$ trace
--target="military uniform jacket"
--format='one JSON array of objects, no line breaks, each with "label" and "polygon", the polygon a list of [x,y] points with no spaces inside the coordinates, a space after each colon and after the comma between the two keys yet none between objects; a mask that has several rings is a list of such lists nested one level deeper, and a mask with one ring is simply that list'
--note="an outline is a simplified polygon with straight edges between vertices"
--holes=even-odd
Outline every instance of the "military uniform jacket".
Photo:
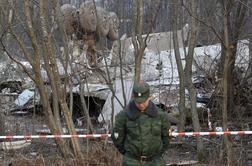
[{"label": "military uniform jacket", "polygon": [[122,154],[134,157],[134,158],[138,158],[141,156],[146,156],[150,157],[161,156],[165,152],[167,148],[169,143],[168,132],[170,126],[168,121],[167,116],[164,112],[158,109],[153,102],[150,102],[148,108],[143,112],[139,111],[135,104],[132,100],[128,105],[125,110],[121,111],[116,117],[114,128],[112,134],[112,139],[116,147]]}]

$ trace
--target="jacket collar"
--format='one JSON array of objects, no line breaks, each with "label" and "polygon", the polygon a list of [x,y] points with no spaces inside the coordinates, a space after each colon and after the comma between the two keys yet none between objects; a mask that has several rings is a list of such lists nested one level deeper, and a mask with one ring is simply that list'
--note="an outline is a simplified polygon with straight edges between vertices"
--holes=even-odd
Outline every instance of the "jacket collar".
[{"label": "jacket collar", "polygon": [[[131,100],[128,106],[127,105],[126,111],[127,115],[130,120],[134,120],[138,118],[141,114],[141,112],[136,106],[134,100]],[[149,105],[144,112],[146,114],[150,117],[156,117],[158,113],[157,110],[158,112],[158,110],[155,104],[151,101],[150,101]]]}]

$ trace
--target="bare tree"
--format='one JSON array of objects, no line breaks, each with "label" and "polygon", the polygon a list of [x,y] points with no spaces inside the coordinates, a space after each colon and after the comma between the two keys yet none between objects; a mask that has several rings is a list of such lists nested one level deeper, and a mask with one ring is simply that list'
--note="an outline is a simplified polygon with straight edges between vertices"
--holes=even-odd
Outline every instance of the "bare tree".
[{"label": "bare tree", "polygon": [[[225,10],[223,23],[224,27],[224,48],[225,56],[224,63],[224,67],[223,86],[223,107],[222,111],[223,119],[223,127],[224,131],[227,131],[228,127],[227,125],[228,121],[227,115],[228,111],[228,95],[229,81],[230,75],[228,75],[230,70],[231,51],[231,48],[229,47],[228,26],[228,18],[229,12],[227,11],[228,9],[224,8],[227,10]],[[228,138],[228,136],[224,136],[224,142],[226,146],[227,154],[228,166],[229,166],[233,165],[232,158],[232,150],[231,143]]]},{"label": "bare tree", "polygon": [[[212,31],[216,37],[221,43],[222,50],[218,65],[218,80],[217,84],[220,89],[217,94],[222,97],[220,101],[221,103],[223,130],[227,131],[229,127],[228,124],[228,117],[231,117],[231,110],[233,110],[235,104],[234,101],[235,96],[234,91],[234,75],[235,63],[237,56],[237,50],[238,42],[242,36],[246,36],[249,34],[242,34],[246,19],[247,8],[248,0],[236,1],[232,0],[228,1],[220,1],[216,0],[213,8],[218,9],[218,15],[213,15],[209,14],[205,21],[198,18],[197,19],[202,23],[212,30]],[[231,142],[229,140],[228,136],[224,136],[224,141],[226,149],[227,155],[227,161],[228,165],[236,165],[236,162],[234,161]],[[224,26],[215,26],[219,24]]]},{"label": "bare tree", "polygon": [[[246,11],[246,7],[244,7],[244,4],[247,4],[247,0],[245,0],[237,4],[238,5],[236,9],[236,15],[232,17],[231,9],[233,8],[236,2],[235,1],[223,2],[223,41],[222,45],[223,51],[222,56],[224,61],[223,72],[223,106],[222,108],[223,124],[223,128],[226,132],[228,129],[228,110],[235,107],[234,106],[234,77],[233,79],[237,48],[237,46],[240,34],[241,27],[242,27],[245,16]],[[231,142],[229,141],[228,136],[224,136],[224,142],[226,147],[227,153],[227,161],[229,166],[234,165],[233,155]]]},{"label": "bare tree", "polygon": [[142,0],[138,0],[140,1],[133,1],[135,2],[133,7],[134,9],[133,23],[132,28],[133,26],[132,33],[132,42],[134,47],[135,63],[135,81],[139,81],[141,78],[141,63],[144,56],[144,52],[147,45],[146,42],[148,40],[150,32],[151,33],[152,32],[155,25],[156,18],[158,14],[158,10],[160,7],[160,0],[156,1],[150,1],[151,4],[156,7],[151,16],[149,25],[147,25],[149,28],[146,35],[144,37],[142,36],[144,32],[144,1]]},{"label": "bare tree", "polygon": [[[10,34],[5,23],[5,22],[9,23],[7,25],[12,23],[13,19],[13,11],[14,13],[13,5],[13,1],[9,0],[5,0],[0,3],[0,31],[1,33],[5,33],[5,32],[7,33],[6,36],[5,40],[7,45],[11,44],[10,39]],[[9,61],[9,59],[6,60]],[[2,56],[1,58],[3,58]],[[8,5],[9,4],[11,5]]]},{"label": "bare tree", "polygon": [[[235,89],[234,84],[234,75],[235,63],[237,56],[237,50],[238,42],[241,36],[241,29],[243,28],[246,14],[247,10],[247,6],[245,5],[249,2],[247,0],[239,1],[229,0],[231,1],[223,1],[221,2],[223,9],[223,36],[221,42],[222,46],[222,50],[221,59],[219,65],[219,76],[222,81],[220,82],[222,89],[223,96],[222,101],[222,108],[223,128],[226,132],[228,129],[228,115],[232,113],[230,112],[234,106],[234,96],[235,98],[234,89]],[[224,136],[224,141],[226,149],[227,157],[227,161],[228,165],[236,165],[234,161],[232,149],[232,144],[229,140],[229,136]]]},{"label": "bare tree", "polygon": [[[199,121],[197,108],[196,103],[196,90],[193,84],[192,79],[192,68],[194,56],[194,49],[196,44],[198,31],[199,31],[199,24],[197,20],[195,18],[197,14],[197,0],[193,0],[189,2],[189,3],[192,16],[191,19],[191,30],[189,34],[188,55],[187,53],[186,59],[185,74],[187,86],[189,92],[191,108],[193,125],[194,127],[194,131],[199,132],[201,131],[201,129]],[[201,161],[205,159],[203,147],[203,143],[201,137],[197,137],[197,145],[198,157],[199,161]]]},{"label": "bare tree", "polygon": [[[49,20],[47,11],[48,7],[48,2],[41,0],[40,3],[40,8],[41,6],[40,13],[40,17],[41,21],[44,46],[46,50],[44,54],[45,65],[46,65],[48,75],[51,80],[51,84],[55,84],[55,94],[53,93],[57,97],[59,101],[58,101],[62,111],[63,111],[67,126],[71,135],[76,135],[76,133],[72,119],[68,106],[66,102],[66,96],[64,92],[64,89],[61,84],[61,80],[59,76],[59,72],[57,67],[56,56],[55,52],[53,45],[54,45],[51,32],[49,29],[50,25],[49,24]],[[79,157],[82,157],[82,155],[80,147],[78,140],[71,138],[74,154]],[[48,71],[49,69],[50,71],[49,73]]]},{"label": "bare tree", "polygon": [[184,131],[185,127],[185,121],[186,117],[185,110],[185,75],[181,59],[181,56],[179,51],[178,36],[177,32],[178,28],[178,21],[177,23],[178,17],[178,1],[176,0],[172,0],[173,4],[171,7],[173,16],[172,19],[172,23],[173,41],[174,49],[176,61],[177,66],[179,75],[179,91],[180,97],[178,107],[179,107],[180,115],[180,122],[179,131]]},{"label": "bare tree", "polygon": [[[178,15],[178,1],[173,0],[173,4],[172,9],[174,17],[173,16],[172,23],[173,39],[176,61],[178,68],[179,75],[180,81],[180,98],[179,102],[180,118],[180,131],[184,131],[185,119],[185,88],[188,88],[190,99],[191,108],[193,125],[194,127],[194,131],[200,132],[200,127],[197,109],[196,104],[196,90],[192,82],[192,65],[194,53],[195,44],[197,40],[198,24],[197,20],[195,18],[197,9],[197,5],[195,0],[188,2],[190,6],[188,10],[189,10],[192,16],[191,19],[191,29],[189,35],[189,41],[188,52],[186,56],[186,63],[185,68],[183,68],[180,55],[178,43],[177,29],[178,29],[177,25]],[[199,160],[204,160],[203,145],[201,138],[197,136],[197,144],[198,156]]]},{"label": "bare tree", "polygon": [[143,24],[144,12],[144,1],[142,0],[138,0],[140,1],[135,1],[134,10],[134,22],[132,32],[132,42],[134,47],[135,63],[135,81],[137,81],[137,83],[140,79],[141,69],[141,62],[144,55],[144,51],[147,45],[146,44],[146,40],[144,40],[142,36],[143,34],[143,28],[144,22]]},{"label": "bare tree", "polygon": [[[32,18],[30,8],[31,2],[28,0],[24,0],[23,3],[24,8],[23,9],[25,17],[24,21],[21,23],[21,16],[17,14],[15,16],[15,20],[23,25],[23,30],[28,36],[32,47],[29,50],[26,46],[26,41],[20,33],[16,33],[15,24],[10,24],[9,26],[10,32],[14,39],[18,44],[19,48],[27,61],[29,62],[32,67],[33,73],[27,72],[30,77],[35,83],[38,89],[43,107],[45,112],[49,127],[52,133],[57,134],[63,134],[59,114],[59,108],[63,112],[66,123],[70,134],[76,135],[76,133],[67,103],[66,102],[66,96],[64,88],[61,84],[61,79],[60,79],[56,61],[56,55],[55,44],[53,38],[53,34],[54,30],[49,18],[51,14],[49,11],[51,11],[48,5],[48,2],[43,0],[39,1],[39,5],[40,9],[39,12],[41,28],[39,31],[42,35],[41,36],[36,34],[34,26],[34,21]],[[72,151],[66,141],[62,139],[56,139],[56,143],[57,143],[61,151],[63,156],[67,157],[72,156]],[[44,67],[47,73],[48,79],[49,77],[54,103],[52,108],[50,102],[50,98],[49,96],[50,92],[44,83],[43,77],[41,71],[42,62],[44,62]],[[73,138],[71,138],[72,144],[73,152],[75,156],[82,157],[82,155],[78,140]],[[12,55],[12,52],[8,49],[1,39],[1,43],[9,57],[17,63],[22,66],[25,71],[29,71]]]}]

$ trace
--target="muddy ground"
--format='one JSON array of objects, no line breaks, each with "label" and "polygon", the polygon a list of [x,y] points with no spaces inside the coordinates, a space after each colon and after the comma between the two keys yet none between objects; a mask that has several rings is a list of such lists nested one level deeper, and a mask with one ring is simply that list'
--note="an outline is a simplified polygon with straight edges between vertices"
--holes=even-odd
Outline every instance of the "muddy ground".
[{"label": "muddy ground", "polygon": [[[81,144],[84,156],[84,159],[62,158],[53,139],[32,139],[30,145],[16,150],[5,150],[2,148],[0,152],[0,165],[6,166],[13,165],[21,166],[24,165],[30,166],[31,165],[63,165],[80,165],[95,166],[93,165],[102,166],[118,166],[122,157],[114,147],[110,139],[80,139]],[[171,144],[164,157],[168,164],[172,165],[204,165],[208,166],[215,165],[215,166],[222,165],[226,165],[224,160],[225,156],[222,136],[205,136],[203,140],[205,148],[206,157],[203,164],[190,164],[190,162],[197,161],[196,139],[195,137],[171,138]],[[46,123],[43,115],[31,114],[23,116],[4,115],[6,135],[25,135],[32,134],[37,135],[36,130],[46,128]],[[237,166],[245,166],[250,164],[249,155],[252,145],[252,138],[249,134],[245,136],[234,136],[230,137],[234,148],[234,160]]]},{"label": "muddy ground", "polygon": [[[48,166],[52,165],[73,166],[83,165],[92,166],[118,166],[122,157],[114,147],[112,141],[109,139],[88,139],[82,138],[80,141],[84,156],[83,160],[72,158],[62,158],[53,139],[33,139],[28,146],[19,149],[11,150],[7,150],[1,147],[0,152],[0,165],[6,166],[13,165],[20,166],[25,165],[29,166],[31,165]],[[204,143],[206,158],[203,160],[203,164],[193,164],[193,162],[197,161],[196,138],[194,137],[172,137],[170,147],[164,155],[164,158],[169,165],[193,165],[220,166],[225,165],[225,153],[223,153],[225,149],[223,143],[223,136],[205,136],[202,138]],[[38,135],[37,130],[47,129],[47,127],[44,115],[33,112],[29,112],[29,114],[22,112],[12,115],[6,111],[9,106],[1,103],[0,110],[2,117],[0,121],[5,123],[1,130],[1,135]],[[252,135],[247,135],[243,136],[231,136],[230,139],[233,144],[234,150],[234,154],[233,158],[236,166],[241,166],[252,165],[252,162],[250,163],[252,147]],[[244,126],[244,124],[251,124],[251,118],[243,118],[243,121],[234,118],[228,126],[233,126],[232,130],[245,130],[241,127],[247,127],[247,131],[251,126]],[[206,119],[201,122],[202,131],[207,131],[207,121]],[[189,121],[187,125],[187,130],[191,132],[192,126]],[[3,141],[15,141],[13,140],[2,140],[0,140],[1,145]],[[218,122],[217,118],[212,121]],[[83,129],[85,127],[79,127]]]}]

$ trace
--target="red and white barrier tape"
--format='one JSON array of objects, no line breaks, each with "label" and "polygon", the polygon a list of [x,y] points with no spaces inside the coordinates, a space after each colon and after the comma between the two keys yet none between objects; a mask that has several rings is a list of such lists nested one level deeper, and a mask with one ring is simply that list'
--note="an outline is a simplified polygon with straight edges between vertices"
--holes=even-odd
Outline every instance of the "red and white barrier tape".
[{"label": "red and white barrier tape", "polygon": [[252,134],[252,131],[224,131],[222,132],[184,132],[176,133],[172,132],[171,135],[172,136],[208,136],[223,135],[247,135]]},{"label": "red and white barrier tape", "polygon": [[[38,139],[36,138],[44,139],[53,138],[57,139],[64,138],[106,138],[111,137],[111,134],[89,134],[71,135],[59,135],[55,134],[57,135],[24,135],[26,136],[20,135],[14,135],[0,136],[0,139],[28,139],[26,140],[33,139]],[[252,134],[252,131],[226,131],[222,132],[182,132],[178,133],[174,132],[171,133],[171,136],[176,136],[174,137],[181,136],[206,136],[225,135],[248,135]]]},{"label": "red and white barrier tape", "polygon": [[57,139],[64,138],[104,138],[111,137],[111,134],[88,134],[72,135],[59,135],[55,134],[57,135],[24,135],[26,136],[20,135],[14,135],[0,136],[0,139],[38,139],[36,138],[44,139],[53,138]]}]

